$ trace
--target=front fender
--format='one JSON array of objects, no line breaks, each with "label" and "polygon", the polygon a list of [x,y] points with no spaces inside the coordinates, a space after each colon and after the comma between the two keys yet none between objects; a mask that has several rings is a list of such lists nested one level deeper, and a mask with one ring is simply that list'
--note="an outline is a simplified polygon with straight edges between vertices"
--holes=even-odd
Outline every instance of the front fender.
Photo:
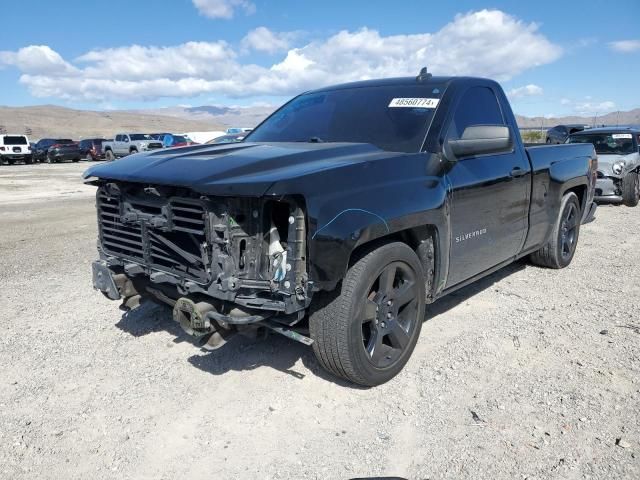
[{"label": "front fender", "polygon": [[[309,265],[310,279],[321,289],[331,289],[345,276],[354,249],[373,241],[412,229],[416,229],[429,225],[438,231],[438,237],[445,246],[438,245],[438,251],[448,247],[448,231],[446,219],[447,190],[443,175],[436,175],[440,169],[438,157],[427,154],[404,154],[393,158],[351,165],[318,173],[306,178],[300,179],[290,185],[275,184],[269,194],[283,194],[292,192],[294,188],[304,197],[307,208]],[[438,256],[448,259],[448,254]]]}]

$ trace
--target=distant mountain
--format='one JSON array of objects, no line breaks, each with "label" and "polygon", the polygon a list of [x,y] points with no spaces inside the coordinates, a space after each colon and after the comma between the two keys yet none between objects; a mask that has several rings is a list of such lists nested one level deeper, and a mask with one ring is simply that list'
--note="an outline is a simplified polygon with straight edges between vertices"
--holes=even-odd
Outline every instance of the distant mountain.
[{"label": "distant mountain", "polygon": [[516,115],[517,122],[520,128],[549,128],[561,124],[581,124],[593,126],[594,125],[640,125],[640,107],[629,111],[612,112],[607,114],[589,117],[573,116],[558,117],[554,118],[536,117],[528,117]]},{"label": "distant mountain", "polygon": [[[158,132],[220,131],[230,127],[254,127],[278,107],[272,106],[232,107],[220,106],[173,107],[130,111],[97,111],[79,110],[51,105],[24,107],[0,107],[0,133],[26,133],[32,139],[47,137],[72,137],[77,139],[95,136],[110,137],[119,131]],[[596,125],[640,125],[640,108],[625,112],[614,112],[594,117],[571,116],[552,118],[516,116],[519,128],[549,128],[558,124],[575,124]]]},{"label": "distant mountain", "polygon": [[40,138],[51,137],[70,137],[77,139],[92,137],[111,137],[119,132],[162,132],[217,131],[226,129],[210,117],[201,120],[193,118],[121,111],[96,111],[78,110],[50,105],[24,107],[0,107],[0,134],[4,133],[27,134],[32,141]]},{"label": "distant mountain", "polygon": [[229,127],[254,127],[275,110],[277,106],[262,106],[240,107],[216,106],[198,106],[194,107],[172,107],[133,111],[136,113],[168,116],[200,121],[212,122]]},{"label": "distant mountain", "polygon": [[[175,116],[183,118],[212,121],[231,127],[254,127],[278,107],[273,106],[245,107],[201,106],[197,107],[176,107],[147,110],[142,110],[138,112],[159,115]],[[624,112],[614,112],[598,116],[597,118],[591,117],[569,116],[552,118],[516,116],[517,121],[520,128],[548,128],[560,124],[582,123],[586,125],[600,124],[615,125],[631,125],[640,124],[640,108]]]}]

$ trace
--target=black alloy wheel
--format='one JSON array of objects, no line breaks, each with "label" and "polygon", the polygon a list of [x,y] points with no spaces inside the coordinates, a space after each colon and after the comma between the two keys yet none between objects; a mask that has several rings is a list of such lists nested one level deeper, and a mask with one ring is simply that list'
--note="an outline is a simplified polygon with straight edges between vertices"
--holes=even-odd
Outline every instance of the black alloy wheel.
[{"label": "black alloy wheel", "polygon": [[579,221],[579,209],[575,203],[570,203],[565,210],[561,222],[561,254],[563,259],[566,260],[572,257],[575,250],[577,239],[578,237],[577,232]]},{"label": "black alloy wheel", "polygon": [[315,355],[319,362],[327,371],[360,385],[373,386],[387,382],[401,371],[411,356],[419,336],[425,312],[426,294],[424,268],[415,251],[405,243],[393,242],[377,246],[373,245],[357,257],[339,286],[332,292],[320,292],[314,296],[310,307],[309,326]]},{"label": "black alloy wheel", "polygon": [[416,306],[419,297],[417,290],[425,287],[418,284],[415,272],[406,264],[402,262],[393,262],[385,267],[371,286],[362,312],[362,339],[364,348],[369,360],[377,368],[384,368],[388,367],[398,360],[409,344],[413,331],[421,320],[417,318],[419,310]]},{"label": "black alloy wheel", "polygon": [[557,269],[565,268],[571,263],[577,247],[581,222],[582,212],[579,199],[574,192],[567,192],[562,199],[558,215],[548,242],[537,251],[531,254],[530,258],[533,263],[540,266]]}]

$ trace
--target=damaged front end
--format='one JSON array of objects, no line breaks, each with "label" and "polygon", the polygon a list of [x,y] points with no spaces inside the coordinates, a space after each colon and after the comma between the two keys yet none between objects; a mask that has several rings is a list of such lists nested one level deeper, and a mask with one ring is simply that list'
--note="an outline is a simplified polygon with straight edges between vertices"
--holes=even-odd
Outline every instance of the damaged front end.
[{"label": "damaged front end", "polygon": [[279,325],[292,326],[303,318],[305,309],[309,304],[313,285],[308,278],[307,267],[306,222],[303,199],[297,197],[267,198],[204,196],[185,188],[122,182],[102,182],[97,190],[100,259],[93,264],[93,286],[111,299],[123,299],[123,306],[130,308],[146,297],[153,297],[174,307],[174,318],[191,335],[224,338],[225,333],[258,325],[273,327]]}]

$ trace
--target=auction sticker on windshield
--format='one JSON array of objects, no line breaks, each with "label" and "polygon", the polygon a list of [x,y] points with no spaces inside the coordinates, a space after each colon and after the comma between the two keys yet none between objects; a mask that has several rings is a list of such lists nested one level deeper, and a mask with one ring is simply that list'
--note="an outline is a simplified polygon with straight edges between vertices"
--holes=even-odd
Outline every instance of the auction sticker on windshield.
[{"label": "auction sticker on windshield", "polygon": [[612,138],[615,139],[631,139],[632,137],[632,135],[627,133],[623,134],[612,134]]},{"label": "auction sticker on windshield", "polygon": [[393,98],[387,107],[392,108],[396,108],[400,107],[409,108],[436,108],[440,100],[436,98]]}]

